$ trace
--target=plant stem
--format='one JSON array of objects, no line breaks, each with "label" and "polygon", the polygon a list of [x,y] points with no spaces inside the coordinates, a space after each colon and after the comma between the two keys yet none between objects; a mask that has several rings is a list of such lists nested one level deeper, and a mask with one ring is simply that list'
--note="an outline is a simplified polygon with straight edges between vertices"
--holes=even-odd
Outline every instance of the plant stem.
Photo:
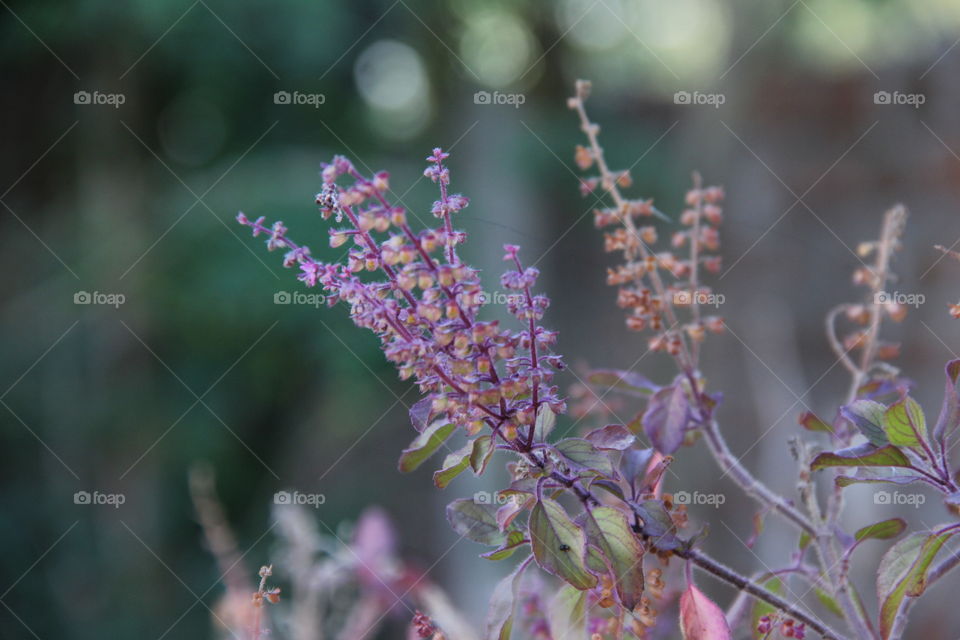
[{"label": "plant stem", "polygon": [[843,636],[807,612],[787,602],[778,595],[766,589],[749,578],[740,574],[697,549],[690,548],[674,552],[679,556],[689,560],[702,570],[711,575],[732,585],[758,599],[767,603],[804,624],[827,640],[842,640]]},{"label": "plant stem", "polygon": [[818,535],[816,529],[806,516],[784,498],[774,492],[754,477],[731,452],[720,432],[717,422],[711,418],[703,426],[703,432],[709,448],[718,464],[741,488],[748,495],[775,510],[812,536]]}]

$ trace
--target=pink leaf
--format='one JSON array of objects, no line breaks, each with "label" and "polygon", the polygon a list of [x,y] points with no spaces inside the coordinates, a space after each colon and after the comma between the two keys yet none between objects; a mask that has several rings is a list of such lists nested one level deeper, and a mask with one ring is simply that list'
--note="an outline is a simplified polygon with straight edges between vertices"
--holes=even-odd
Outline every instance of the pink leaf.
[{"label": "pink leaf", "polygon": [[680,621],[684,640],[731,640],[732,636],[723,611],[694,585],[692,583],[680,598]]}]

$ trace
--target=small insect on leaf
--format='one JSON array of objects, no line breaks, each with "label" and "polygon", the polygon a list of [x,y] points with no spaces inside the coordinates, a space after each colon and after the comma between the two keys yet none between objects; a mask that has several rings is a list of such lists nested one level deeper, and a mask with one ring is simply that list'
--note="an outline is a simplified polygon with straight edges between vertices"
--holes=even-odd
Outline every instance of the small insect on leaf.
[{"label": "small insect on leaf", "polygon": [[558,549],[563,552],[567,552],[571,550],[571,547],[565,544],[561,544]]}]

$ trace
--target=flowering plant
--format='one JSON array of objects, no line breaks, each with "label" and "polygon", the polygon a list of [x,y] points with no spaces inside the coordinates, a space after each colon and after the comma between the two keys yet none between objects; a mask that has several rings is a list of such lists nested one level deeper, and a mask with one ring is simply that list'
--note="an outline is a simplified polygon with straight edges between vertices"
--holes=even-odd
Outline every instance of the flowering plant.
[{"label": "flowering plant", "polygon": [[[285,225],[239,215],[238,222],[267,237],[268,250],[285,250],[284,266],[297,268],[306,287],[322,287],[330,304],[345,303],[355,324],[373,331],[403,379],[413,379],[424,397],[409,410],[416,437],[399,458],[400,471],[413,471],[441,448],[447,452],[432,480],[441,489],[467,469],[481,476],[497,452],[509,455],[510,483],[498,492],[453,500],[446,516],[456,532],[491,549],[482,555],[492,561],[526,555],[493,591],[484,638],[665,638],[678,626],[687,640],[727,639],[741,629],[755,638],[894,638],[902,635],[912,601],[960,561],[957,555],[940,560],[938,552],[960,529],[960,521],[912,533],[890,547],[877,571],[878,617],[872,617],[849,573],[851,555],[865,540],[899,538],[907,522],[897,517],[847,532],[839,526],[844,487],[854,483],[925,483],[940,492],[953,517],[960,513],[960,488],[949,458],[950,443],[960,422],[960,360],[947,364],[946,398],[937,423],[928,428],[922,409],[909,395],[910,385],[888,361],[898,349],[879,338],[884,319],[902,320],[906,308],[883,297],[907,216],[900,206],[887,212],[879,240],[861,246],[861,256],[875,258],[853,278],[869,289],[869,302],[842,305],[828,314],[828,340],[852,378],[842,409],[829,421],[805,412],[798,420],[819,441],[791,441],[798,468],[798,496],[779,496],[743,467],[724,441],[716,414],[722,396],[708,389],[699,368],[700,346],[708,334],[724,332],[724,320],[703,310],[718,295],[702,282],[703,274],[717,272],[723,189],[703,186],[696,173],[670,246],[686,255],[652,249],[658,235],[651,219],[665,216],[648,200],[626,198],[630,174],[609,168],[599,141],[599,128],[586,114],[589,83],[579,81],[569,105],[577,114],[587,144],[576,147],[576,164],[597,174],[581,179],[581,191],[603,202],[594,215],[607,251],[620,253],[624,261],[606,274],[631,331],[649,331],[648,350],[666,353],[676,364],[676,377],[660,385],[632,371],[594,370],[572,395],[578,400],[602,386],[638,400],[642,406],[630,424],[607,424],[573,437],[555,437],[557,418],[568,407],[553,378],[565,365],[552,350],[558,334],[541,326],[550,299],[533,291],[539,271],[522,263],[518,246],[506,245],[501,286],[512,291],[507,308],[518,323],[511,329],[481,317],[484,296],[478,272],[462,261],[457,250],[467,236],[454,228],[454,217],[469,204],[466,197],[450,192],[449,154],[434,148],[424,174],[438,185],[439,195],[431,209],[437,225],[414,232],[404,208],[390,202],[388,174],[364,175],[340,155],[322,168],[323,186],[316,199],[323,216],[345,226],[329,229],[331,247],[350,245],[343,262],[322,263],[288,237]],[[679,450],[702,440],[724,472],[763,508],[782,517],[800,532],[800,544],[788,565],[748,577],[705,553],[699,543],[706,531],[688,532],[687,501],[664,491],[664,473]],[[741,592],[726,612],[708,598],[693,580],[695,567]],[[819,609],[783,594],[785,583],[801,579],[819,596]],[[447,638],[436,622],[418,613],[410,629],[420,637]],[[831,476],[825,504],[815,492],[821,476]],[[447,445],[458,431],[466,436],[466,444],[452,451]],[[840,617],[841,629],[824,621],[824,610]],[[854,327],[843,339],[837,333],[840,320]],[[660,616],[676,602],[677,618]]]}]

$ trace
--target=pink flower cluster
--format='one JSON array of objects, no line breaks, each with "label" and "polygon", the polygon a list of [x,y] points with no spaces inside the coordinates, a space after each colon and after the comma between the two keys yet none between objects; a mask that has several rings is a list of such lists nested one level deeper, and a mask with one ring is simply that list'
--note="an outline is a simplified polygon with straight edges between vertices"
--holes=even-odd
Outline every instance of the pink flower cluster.
[{"label": "pink flower cluster", "polygon": [[[477,271],[461,261],[456,248],[466,240],[466,234],[453,228],[452,216],[468,205],[467,197],[449,193],[450,171],[444,163],[449,154],[434,148],[424,175],[439,185],[440,196],[430,209],[440,225],[415,232],[408,224],[405,209],[388,201],[389,177],[384,171],[367,178],[347,159],[339,155],[322,167],[323,187],[316,199],[324,218],[348,223],[347,227],[330,229],[330,245],[335,248],[353,242],[343,261],[327,263],[312,258],[309,248],[290,241],[282,221],[266,227],[263,217],[253,221],[240,212],[238,222],[253,229],[253,235],[266,234],[268,250],[285,249],[284,267],[300,266],[299,280],[311,287],[321,284],[331,305],[341,300],[348,305],[353,322],[378,334],[386,357],[397,365],[402,379],[413,378],[427,397],[415,407],[419,427],[433,420],[444,420],[464,427],[472,435],[487,426],[504,439],[533,438],[533,425],[540,406],[546,403],[556,414],[565,411],[565,404],[551,384],[553,373],[563,367],[560,357],[548,352],[558,335],[538,325],[550,301],[544,296],[531,294],[539,272],[535,267],[522,267],[516,246],[506,245],[504,258],[511,266],[501,279],[502,287],[512,290],[507,310],[524,323],[520,331],[503,330],[497,321],[483,321],[477,317],[486,300]],[[380,277],[360,277],[365,273],[378,273]]]}]

